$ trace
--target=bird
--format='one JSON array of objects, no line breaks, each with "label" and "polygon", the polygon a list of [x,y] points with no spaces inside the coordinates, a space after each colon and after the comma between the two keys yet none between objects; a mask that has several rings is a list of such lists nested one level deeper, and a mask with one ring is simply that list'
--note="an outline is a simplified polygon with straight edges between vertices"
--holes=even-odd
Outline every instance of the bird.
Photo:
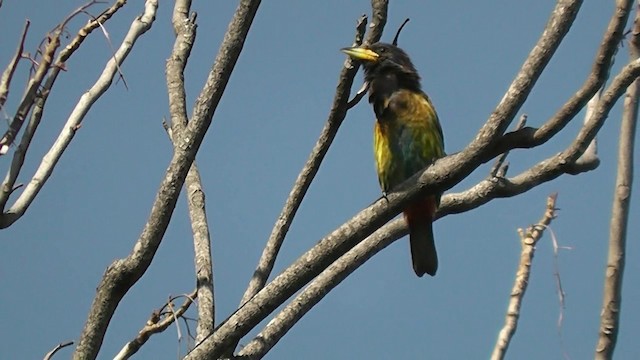
[{"label": "bird", "polygon": [[[407,53],[396,45],[396,39],[393,44],[378,42],[373,44],[340,49],[344,53],[361,63],[364,69],[364,78],[369,94],[369,101],[377,118],[374,124],[374,155],[379,183],[384,196],[395,187],[439,158],[445,157],[443,132],[435,109],[429,97],[422,89],[420,76]],[[403,211],[409,230],[409,238],[413,269],[418,277],[422,277],[425,273],[434,277],[438,268],[438,260],[435,244],[432,225],[435,213],[439,205],[441,194],[434,194],[410,203]]]}]

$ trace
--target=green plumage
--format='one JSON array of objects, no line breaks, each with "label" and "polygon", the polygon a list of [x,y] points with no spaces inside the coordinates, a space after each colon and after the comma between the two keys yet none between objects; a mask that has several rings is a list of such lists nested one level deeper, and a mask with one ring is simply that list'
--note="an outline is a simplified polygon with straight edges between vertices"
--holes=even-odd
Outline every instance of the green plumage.
[{"label": "green plumage", "polygon": [[[374,153],[379,181],[383,192],[388,192],[419,171],[423,169],[436,159],[445,155],[443,134],[436,112],[427,95],[421,90],[420,77],[406,53],[395,45],[377,43],[367,47],[343,49],[350,56],[362,60],[365,71],[365,79],[369,85],[369,100],[377,117],[374,127]],[[413,202],[404,211],[410,232],[410,241],[414,271],[419,277],[425,273],[435,275],[438,263],[432,229],[433,217],[439,203],[440,194]]]}]

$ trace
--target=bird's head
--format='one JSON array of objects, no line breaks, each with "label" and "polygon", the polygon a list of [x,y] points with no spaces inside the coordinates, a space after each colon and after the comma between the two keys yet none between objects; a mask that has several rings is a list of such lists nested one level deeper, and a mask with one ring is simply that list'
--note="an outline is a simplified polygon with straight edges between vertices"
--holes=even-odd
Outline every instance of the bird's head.
[{"label": "bird's head", "polygon": [[384,78],[391,75],[397,78],[399,82],[404,83],[410,87],[420,87],[419,82],[420,78],[414,66],[406,52],[395,45],[380,42],[369,45],[365,45],[357,47],[344,48],[340,50],[352,58],[361,62],[364,68],[366,81],[371,82],[379,78]]}]

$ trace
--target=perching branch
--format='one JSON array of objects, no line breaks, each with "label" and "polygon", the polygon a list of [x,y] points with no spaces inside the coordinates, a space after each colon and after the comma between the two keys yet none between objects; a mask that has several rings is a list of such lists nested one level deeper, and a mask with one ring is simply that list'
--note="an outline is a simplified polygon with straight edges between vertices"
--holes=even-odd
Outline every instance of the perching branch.
[{"label": "perching branch", "polygon": [[[241,0],[230,23],[215,61],[204,86],[195,103],[192,117],[184,131],[176,135],[174,153],[153,205],[147,222],[130,255],[125,258],[114,261],[107,269],[99,285],[75,354],[74,359],[94,359],[97,355],[110,320],[121,299],[147,270],[159,246],[168,225],[187,174],[209,126],[242,49],[249,30],[260,3],[260,0]],[[153,4],[155,9],[157,1],[146,1]]]},{"label": "perching branch", "polygon": [[386,224],[342,256],[327,268],[319,275],[281,311],[277,314],[257,336],[241,349],[237,356],[243,359],[260,359],[310,310],[334,288],[338,285],[348,276],[373,256],[396,240],[407,234],[404,220],[399,219]]},{"label": "perching branch", "polygon": [[[125,344],[118,354],[112,359],[117,360],[124,360],[128,359],[136,353],[149,339],[153,335],[162,332],[175,322],[177,327],[178,325],[175,321],[183,316],[197,297],[197,289],[190,294],[186,294],[171,298],[159,309],[153,311],[149,319],[134,339]],[[185,297],[184,301],[180,308],[174,310],[172,302],[180,297]]]},{"label": "perching branch", "polygon": [[[622,295],[622,284],[625,262],[627,229],[633,180],[634,156],[634,151],[638,112],[638,99],[640,92],[640,81],[636,80],[627,88],[620,130],[618,154],[618,165],[610,225],[608,258],[604,284],[603,301],[600,319],[599,337],[594,358],[599,360],[612,359],[616,344],[619,329]],[[637,62],[640,57],[640,12],[637,7],[629,49],[631,61]]]},{"label": "perching branch", "polygon": [[531,226],[525,231],[518,229],[521,241],[522,248],[519,265],[517,270],[514,284],[511,293],[504,325],[499,333],[491,358],[493,360],[499,360],[504,359],[507,349],[512,338],[515,333],[523,299],[529,283],[532,263],[537,243],[542,236],[544,231],[555,217],[557,194],[553,194],[548,197],[545,214],[539,222],[535,225]]},{"label": "perching branch", "polygon": [[[355,75],[359,67],[357,63],[347,58],[342,69],[330,113],[326,123],[307,161],[299,175],[281,213],[276,222],[262,254],[257,267],[242,298],[240,305],[244,304],[259,291],[263,288],[273,268],[274,264],[287,232],[308,189],[316,174],[346,115],[347,110],[357,102],[347,102]],[[370,43],[376,42],[380,39],[386,19],[388,0],[381,1],[373,0],[372,5],[372,16],[371,29],[365,42]],[[363,40],[367,19],[364,15],[358,20],[354,46],[360,45]]]}]

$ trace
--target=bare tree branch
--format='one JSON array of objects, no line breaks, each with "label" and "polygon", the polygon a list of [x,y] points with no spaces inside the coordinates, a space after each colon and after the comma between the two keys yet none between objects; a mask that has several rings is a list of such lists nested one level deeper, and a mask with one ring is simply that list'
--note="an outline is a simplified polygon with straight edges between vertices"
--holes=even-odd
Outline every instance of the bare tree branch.
[{"label": "bare tree branch", "polygon": [[[215,305],[210,236],[205,207],[205,198],[195,160],[188,172],[185,182],[185,187],[193,233],[195,257],[195,266],[198,296],[198,321],[196,341],[203,339],[213,331],[215,320]],[[195,13],[193,17],[189,15],[191,0],[180,0],[175,3],[172,21],[176,35],[173,51],[167,63],[167,81],[172,128],[168,130],[171,138],[175,145],[173,134],[181,134],[187,126],[186,97],[184,81],[184,72],[196,35]]]},{"label": "bare tree branch", "polygon": [[346,253],[328,267],[319,275],[314,280],[268,323],[266,327],[237,354],[240,359],[260,359],[270,350],[274,347],[279,340],[314,306],[349,275],[373,256],[396,240],[407,234],[404,220],[399,219],[386,224],[362,242]]},{"label": "bare tree branch", "polygon": [[[359,64],[347,58],[342,69],[329,116],[313,150],[299,175],[280,215],[276,222],[259,261],[258,265],[240,302],[241,306],[263,288],[273,269],[274,264],[287,232],[308,189],[315,176],[345,117],[348,109],[356,105],[366,92],[367,86],[363,87],[353,100],[349,101],[349,95]],[[372,0],[372,15],[371,30],[367,36],[366,43],[374,43],[380,40],[387,16],[388,0]],[[355,39],[353,45],[357,46],[362,44],[368,17],[362,15],[357,22]],[[229,346],[226,355],[230,355],[237,345],[237,341]]]},{"label": "bare tree branch", "polygon": [[67,23],[77,15],[86,11],[86,9],[98,3],[98,1],[92,0],[78,8],[65,18],[49,35],[47,39],[48,43],[42,53],[42,58],[37,67],[34,76],[30,79],[25,93],[14,117],[10,124],[8,129],[0,140],[0,156],[6,154],[22,126],[27,115],[34,104],[38,91],[43,80],[53,64],[55,52],[60,45],[60,37],[64,32]]},{"label": "bare tree branch", "polygon": [[73,345],[73,341],[67,341],[69,342],[61,343],[59,344],[46,354],[43,360],[49,360],[61,349],[68,346]]},{"label": "bare tree branch", "polygon": [[215,306],[213,272],[213,264],[211,252],[210,236],[205,207],[205,195],[201,184],[200,175],[197,167],[195,161],[187,174],[186,183],[186,190],[194,240],[195,263],[198,297],[198,320],[196,341],[200,341],[213,332],[215,323]]},{"label": "bare tree branch", "polygon": [[525,231],[518,229],[521,241],[522,248],[519,265],[517,270],[514,284],[511,293],[504,325],[499,333],[491,358],[493,360],[499,360],[504,359],[507,349],[512,338],[515,333],[523,299],[528,286],[532,263],[537,243],[541,238],[544,231],[555,217],[557,194],[553,194],[548,197],[547,201],[546,210],[541,220],[535,225],[531,226]]},{"label": "bare tree branch", "polygon": [[[626,241],[633,179],[634,151],[638,112],[638,99],[640,92],[640,81],[636,80],[627,88],[620,130],[618,157],[618,168],[611,217],[608,258],[606,272],[603,295],[603,302],[600,321],[599,337],[594,358],[600,360],[612,359],[616,344],[619,329],[622,295],[622,283],[625,263]],[[638,3],[629,50],[631,59],[636,63],[640,57],[640,8]]]},{"label": "bare tree branch", "polygon": [[174,153],[153,205],[147,222],[130,255],[123,259],[117,260],[108,267],[99,286],[75,354],[74,359],[94,359],[97,355],[110,320],[117,306],[128,290],[135,284],[148,268],[159,246],[173,212],[184,181],[211,121],[216,108],[220,100],[242,49],[250,27],[260,3],[260,0],[241,0],[230,23],[213,66],[202,90],[195,103],[192,118],[184,132],[176,134]]},{"label": "bare tree branch", "polygon": [[[134,45],[137,39],[149,29],[155,17],[155,9],[153,5],[157,1],[147,1],[145,8],[145,13],[133,22],[120,47],[112,59],[110,59],[98,80],[81,98],[69,117],[62,131],[50,149],[44,157],[35,174],[12,206],[0,216],[0,228],[6,228],[15,222],[24,214],[52,173],[54,168],[74,136],[82,121],[92,106],[110,86],[113,78],[120,64],[124,61]],[[75,52],[91,29],[98,27],[95,23],[101,21],[105,21],[119,8],[114,5],[100,17],[87,24],[67,47],[61,51],[53,71],[48,77],[43,89],[41,98],[36,102],[39,107],[34,112],[30,130],[25,132],[19,153],[15,155],[8,173],[3,183],[0,193],[0,205],[4,205],[8,199],[23,163],[26,150],[36,128],[39,123],[43,108],[49,92],[65,60]],[[55,49],[45,51],[45,58],[53,57]],[[46,62],[42,61],[40,66]],[[32,104],[36,101],[32,99]],[[51,46],[51,42],[47,49]],[[38,78],[37,74],[34,78]]]},{"label": "bare tree branch", "polygon": [[[341,71],[338,84],[328,119],[306,163],[300,173],[276,222],[252,277],[240,303],[242,305],[262,289],[270,275],[287,232],[308,189],[316,174],[346,115],[347,109],[346,105],[355,75],[358,69],[358,64],[347,58]],[[354,44],[358,45],[362,43],[366,25],[367,19],[364,14],[358,21]]]},{"label": "bare tree branch", "polygon": [[[139,332],[135,338],[127,343],[114,358],[114,360],[124,360],[128,359],[136,353],[149,339],[152,335],[163,332],[171,325],[175,323],[178,327],[177,320],[183,316],[197,297],[197,290],[194,290],[192,293],[170,298],[160,309],[153,311],[149,319],[143,328]],[[182,305],[176,310],[173,309],[172,302],[180,297],[184,297],[185,299]],[[169,311],[164,310],[169,307]]]},{"label": "bare tree branch", "polygon": [[13,118],[10,123],[8,128],[0,139],[0,156],[6,154],[22,126],[27,115],[30,111],[34,103],[37,92],[53,61],[53,57],[60,43],[61,29],[52,34],[48,38],[48,43],[44,49],[42,59],[38,65],[34,75],[30,78],[24,95]]},{"label": "bare tree branch", "polygon": [[[241,306],[263,288],[273,268],[278,253],[281,247],[287,232],[303,199],[340,127],[346,115],[347,110],[354,106],[366,93],[365,85],[352,101],[348,101],[349,93],[356,73],[359,67],[359,63],[353,62],[351,58],[347,58],[341,72],[332,107],[326,123],[316,144],[305,165],[299,175],[267,242],[260,259],[258,266],[240,303]],[[383,28],[386,23],[388,0],[372,0],[372,18],[371,29],[365,42],[371,44],[380,40]],[[357,22],[355,40],[353,45],[357,46],[362,44],[368,17],[362,15]]]},{"label": "bare tree branch", "polygon": [[30,25],[30,21],[26,20],[24,28],[17,49],[14,55],[6,69],[4,71],[0,80],[0,109],[2,109],[7,99],[12,78],[18,63],[21,58],[24,51],[24,45],[27,33]]},{"label": "bare tree branch", "polygon": [[592,70],[585,82],[577,92],[544,124],[539,129],[528,127],[507,134],[499,140],[492,152],[486,155],[489,160],[498,154],[504,153],[505,149],[514,147],[521,148],[530,148],[543,144],[565,127],[605,83],[609,75],[609,71],[618,47],[623,37],[624,28],[627,22],[633,0],[617,0],[615,9],[595,58]]}]

